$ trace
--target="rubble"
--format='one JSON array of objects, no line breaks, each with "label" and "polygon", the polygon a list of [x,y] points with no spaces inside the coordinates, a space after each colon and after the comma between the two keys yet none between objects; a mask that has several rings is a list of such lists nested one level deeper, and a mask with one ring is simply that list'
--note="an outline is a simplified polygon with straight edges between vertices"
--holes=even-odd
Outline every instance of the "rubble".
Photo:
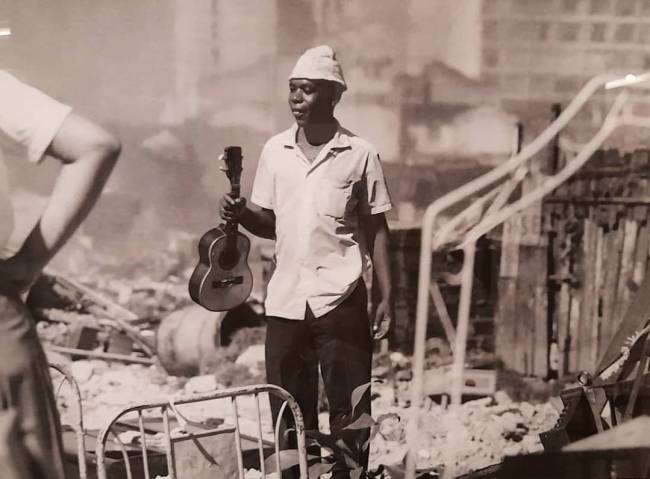
[{"label": "rubble", "polygon": [[[420,413],[417,464],[420,470],[444,470],[455,476],[502,462],[505,456],[535,452],[543,449],[537,434],[551,428],[558,418],[558,412],[545,397],[534,395],[526,396],[527,386],[523,380],[500,373],[496,392],[491,396],[466,402],[456,408],[442,406],[439,396],[426,397]],[[228,387],[264,383],[264,346],[265,330],[263,326],[229,331],[228,340],[201,361],[199,376],[184,378],[170,375],[158,365],[130,364],[93,358],[70,361],[69,357],[56,356],[56,362],[66,361],[81,390],[85,427],[90,430],[103,428],[117,412],[134,403],[169,401],[184,395],[207,392]],[[100,326],[98,353],[108,351],[112,337],[110,331],[127,331],[136,338],[130,357],[148,359],[149,354],[139,342],[152,346],[157,325],[164,316],[188,306],[186,279],[174,275],[156,282],[143,275],[134,274],[131,280],[117,279],[108,275],[98,275],[83,283],[96,290],[110,311],[84,308],[79,304],[39,306],[35,313],[39,319],[38,332],[47,347],[61,350],[68,344],[71,324],[91,319]],[[375,470],[379,465],[398,466],[403,462],[407,449],[405,429],[410,413],[410,396],[412,376],[410,358],[400,351],[374,355],[373,376],[381,381],[372,385],[372,408],[374,417],[394,412],[395,418],[383,421],[370,446],[370,466]],[[435,338],[428,341],[426,366],[431,381],[451,363],[451,351],[443,340]],[[232,413],[227,401],[223,404],[182,405],[179,409],[189,420],[218,421]],[[242,430],[256,431],[256,405],[242,396],[237,403],[242,417]],[[481,367],[495,363],[482,352],[474,355],[469,351],[467,367]],[[69,422],[74,406],[64,392],[59,403],[64,423]],[[263,435],[271,439],[273,430],[269,418],[263,421]],[[318,416],[323,430],[327,432],[328,416],[326,410]],[[246,478],[261,478],[259,471],[246,470]],[[265,417],[270,415],[264,398]],[[129,442],[138,438],[128,437]]]},{"label": "rubble", "polygon": [[[500,391],[494,396],[467,402],[456,409],[443,407],[430,399],[426,400],[420,416],[419,448],[417,456],[419,469],[443,468],[458,475],[501,462],[505,456],[535,452],[542,449],[538,434],[552,427],[558,417],[558,411],[549,403],[535,404],[511,401],[504,392]],[[72,372],[80,385],[84,408],[84,421],[88,429],[101,429],[113,415],[130,404],[165,400],[184,394],[208,391],[224,387],[214,374],[187,379],[168,376],[160,368],[81,360],[72,362]],[[407,380],[398,390],[397,395],[389,383],[373,384],[373,417],[393,412],[400,418],[384,421],[370,446],[370,462],[372,469],[381,465],[392,466],[402,464],[406,450],[405,429],[409,415],[408,400],[409,384]],[[211,417],[226,417],[230,412],[228,405],[218,406],[211,404],[196,408],[185,408],[183,413],[203,421]],[[255,406],[238,400],[240,412],[248,419],[248,426],[241,426],[255,431]],[[263,428],[270,438],[273,426],[267,421]],[[328,417],[326,413],[320,415],[321,424],[326,426]]]},{"label": "rubble", "polygon": [[218,388],[218,384],[214,375],[203,375],[201,376],[197,376],[189,379],[185,385],[185,390],[189,393],[197,393],[213,391]]},{"label": "rubble", "polygon": [[235,364],[246,366],[253,375],[258,375],[264,370],[265,354],[265,349],[263,344],[259,344],[250,346],[241,354],[236,358]]}]

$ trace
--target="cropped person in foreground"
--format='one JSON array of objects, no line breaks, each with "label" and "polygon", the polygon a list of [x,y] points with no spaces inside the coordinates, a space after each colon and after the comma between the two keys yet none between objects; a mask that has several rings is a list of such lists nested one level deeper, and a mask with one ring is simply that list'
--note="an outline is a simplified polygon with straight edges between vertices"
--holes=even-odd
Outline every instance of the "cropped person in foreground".
[{"label": "cropped person in foreground", "polygon": [[28,479],[64,479],[61,430],[46,358],[36,332],[35,324],[20,296],[34,281],[49,261],[73,233],[93,207],[120,153],[120,142],[102,128],[36,89],[20,81],[8,73],[0,70],[0,191],[0,251],[5,247],[18,218],[14,218],[6,167],[2,158],[3,147],[20,147],[27,161],[38,163],[47,155],[58,159],[62,165],[48,203],[39,220],[16,254],[0,260],[0,409],[17,411],[19,436],[12,440],[21,441],[26,453]]}]

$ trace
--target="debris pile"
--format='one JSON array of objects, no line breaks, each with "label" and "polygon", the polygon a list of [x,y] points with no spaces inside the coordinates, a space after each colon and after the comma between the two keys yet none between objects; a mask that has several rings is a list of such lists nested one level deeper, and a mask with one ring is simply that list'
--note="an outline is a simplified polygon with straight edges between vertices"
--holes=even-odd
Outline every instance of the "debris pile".
[{"label": "debris pile", "polygon": [[[88,430],[102,430],[122,410],[134,404],[169,402],[181,397],[186,397],[196,393],[203,393],[225,389],[224,385],[218,383],[214,374],[185,378],[169,376],[158,366],[128,365],[97,360],[78,360],[70,363],[69,368],[79,385],[82,400],[84,427]],[[232,413],[230,403],[224,399],[207,402],[177,406],[184,416],[205,424],[231,418]],[[251,398],[242,397],[237,400],[242,423],[240,428],[256,433],[256,407]],[[69,389],[62,389],[58,396],[58,404],[63,424],[71,424],[77,412]],[[267,407],[267,400],[262,400],[262,426],[266,438],[272,439],[272,425]],[[158,415],[160,411],[151,411],[144,414],[154,416]],[[53,382],[57,385],[57,374],[53,373]],[[131,437],[130,441],[135,441],[137,437]]]},{"label": "debris pile", "polygon": [[[156,353],[156,330],[165,316],[192,304],[186,292],[186,280],[174,275],[156,282],[141,275],[136,280],[96,279],[92,282],[81,282],[57,275],[43,278],[30,295],[29,304],[39,321],[39,332],[53,361],[67,363],[81,389],[85,428],[102,429],[119,410],[135,403],[167,401],[181,395],[265,382],[263,346],[265,331],[261,321],[239,329],[229,326],[215,345],[214,350],[200,358],[199,373],[191,378],[174,376],[160,366]],[[421,409],[417,459],[418,469],[434,471],[447,470],[456,476],[501,462],[505,456],[534,452],[542,449],[538,434],[551,428],[559,415],[549,402],[529,401],[501,384],[496,394],[464,402],[459,408],[443,407],[445,397],[431,393]],[[410,358],[400,353],[376,354],[373,371],[373,417],[394,413],[399,419],[384,420],[370,447],[370,467],[401,465],[407,449],[405,429],[410,415],[410,394],[412,377]],[[451,352],[443,340],[432,338],[427,347],[427,376],[433,379],[451,363]],[[203,420],[226,417],[231,410],[211,405],[187,409],[188,415]],[[469,351],[467,367],[494,369],[496,359],[480,351]],[[63,392],[59,402],[64,422],[74,413],[71,399]],[[239,411],[254,426],[256,414],[255,407],[244,400]],[[272,434],[270,420],[263,421],[264,434]],[[323,429],[327,430],[327,412],[321,416]],[[255,477],[255,471],[249,471],[247,477]]]},{"label": "debris pile", "polygon": [[[542,449],[538,434],[552,427],[559,415],[550,403],[532,404],[528,402],[514,402],[501,390],[493,396],[466,402],[457,409],[447,408],[428,398],[421,409],[417,459],[418,469],[434,471],[449,470],[456,476],[502,462],[505,456],[536,452]],[[153,402],[190,394],[224,388],[214,374],[185,378],[170,376],[157,366],[129,365],[93,360],[79,360],[71,363],[72,372],[79,383],[83,402],[85,427],[90,430],[103,428],[118,411],[134,403]],[[407,450],[405,429],[410,414],[408,392],[409,381],[405,379],[397,390],[387,382],[372,384],[373,416],[378,417],[392,412],[400,418],[383,421],[370,446],[370,465],[373,470],[380,465],[393,466],[402,464]],[[205,420],[230,417],[229,404],[218,405],[211,403],[184,409],[184,415]],[[239,399],[240,411],[250,430],[254,430],[256,413],[254,406]],[[64,399],[60,405],[64,422],[68,422],[75,409]],[[271,438],[272,428],[267,410],[262,416],[264,433]],[[327,413],[321,415],[322,428],[327,431]],[[250,356],[250,350],[239,357]]]},{"label": "debris pile", "polygon": [[[559,414],[550,403],[537,404],[513,402],[505,393],[500,391],[494,396],[466,402],[456,409],[451,407],[445,408],[428,398],[420,411],[417,460],[418,470],[448,470],[454,477],[502,462],[506,455],[516,455],[541,451],[542,447],[538,434],[554,426]],[[373,414],[397,413],[401,421],[384,421],[379,432],[371,444],[370,455],[371,466],[375,468],[382,464],[388,466],[402,464],[407,449],[405,428],[410,414],[408,407],[398,406],[385,406],[390,393],[383,393],[380,388],[376,393],[380,396],[373,402]]]}]

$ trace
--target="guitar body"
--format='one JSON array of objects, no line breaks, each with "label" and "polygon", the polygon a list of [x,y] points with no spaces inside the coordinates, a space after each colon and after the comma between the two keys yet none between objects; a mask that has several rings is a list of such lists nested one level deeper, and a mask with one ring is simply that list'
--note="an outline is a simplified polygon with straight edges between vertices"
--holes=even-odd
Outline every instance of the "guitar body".
[{"label": "guitar body", "polygon": [[222,225],[205,233],[198,243],[199,262],[192,274],[189,283],[189,292],[192,299],[198,304],[211,311],[224,311],[232,309],[245,301],[251,293],[253,283],[252,274],[247,262],[250,246],[250,240],[244,234],[237,232],[235,238],[229,240],[225,227]]},{"label": "guitar body", "polygon": [[[238,231],[238,220],[229,220],[204,234],[198,244],[199,256],[199,262],[194,270],[189,282],[189,294],[196,303],[211,311],[225,311],[230,310],[246,301],[252,290],[252,274],[247,262],[250,249],[250,239]],[[226,172],[231,185],[230,197],[234,199],[239,198],[240,190],[240,178],[242,167],[242,159],[241,146],[230,146],[225,148],[222,158],[227,166],[221,170]]]}]

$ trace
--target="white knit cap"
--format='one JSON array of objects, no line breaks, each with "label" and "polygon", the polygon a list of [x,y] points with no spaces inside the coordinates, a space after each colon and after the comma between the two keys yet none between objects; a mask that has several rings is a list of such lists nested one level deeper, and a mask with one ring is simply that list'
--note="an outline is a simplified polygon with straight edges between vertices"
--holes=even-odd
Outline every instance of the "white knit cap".
[{"label": "white knit cap", "polygon": [[343,76],[342,68],[336,58],[335,53],[331,47],[327,45],[322,45],[306,50],[296,63],[289,79],[295,79],[302,78],[312,80],[326,80],[338,83],[341,87],[341,91],[345,91],[347,86]]}]

